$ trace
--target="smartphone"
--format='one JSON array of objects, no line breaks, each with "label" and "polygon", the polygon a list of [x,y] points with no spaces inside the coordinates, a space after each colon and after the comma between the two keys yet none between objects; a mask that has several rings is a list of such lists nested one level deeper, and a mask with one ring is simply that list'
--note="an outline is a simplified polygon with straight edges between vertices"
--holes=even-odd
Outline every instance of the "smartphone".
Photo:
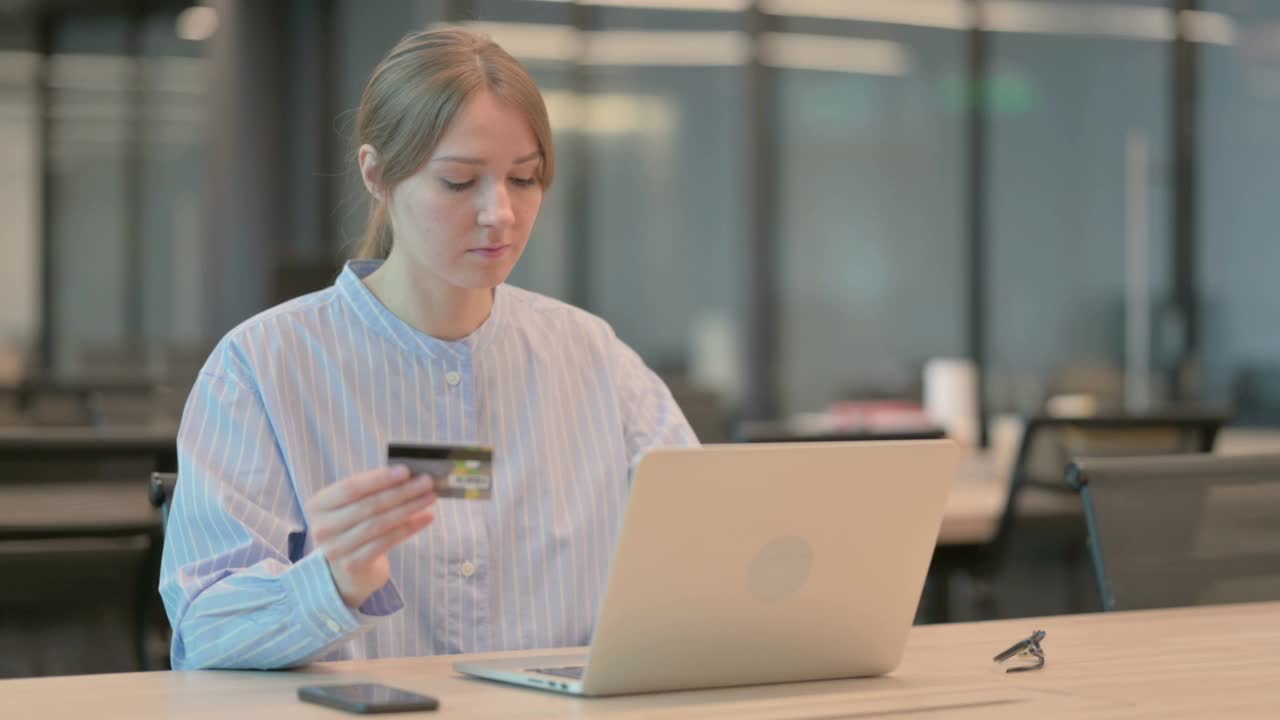
[{"label": "smartphone", "polygon": [[317,686],[306,686],[298,688],[298,696],[301,700],[360,714],[422,711],[435,711],[439,705],[438,700],[433,697],[379,684],[366,683]]}]

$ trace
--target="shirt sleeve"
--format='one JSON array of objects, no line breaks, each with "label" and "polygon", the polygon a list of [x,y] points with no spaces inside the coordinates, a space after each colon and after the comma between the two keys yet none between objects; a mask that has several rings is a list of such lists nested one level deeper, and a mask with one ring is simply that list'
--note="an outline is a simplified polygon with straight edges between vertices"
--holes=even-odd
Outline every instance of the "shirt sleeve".
[{"label": "shirt sleeve", "polygon": [[647,449],[662,446],[696,446],[700,443],[665,383],[649,368],[635,351],[615,336],[611,336],[611,366],[622,409],[627,450],[633,467]]},{"label": "shirt sleeve", "polygon": [[340,598],[322,552],[301,555],[306,533],[305,521],[260,394],[251,383],[207,368],[196,380],[178,435],[179,473],[167,526],[159,587],[173,631],[171,662],[175,669],[220,668],[269,669],[297,666],[318,658],[404,606],[392,582],[377,591],[357,612],[349,609]]}]

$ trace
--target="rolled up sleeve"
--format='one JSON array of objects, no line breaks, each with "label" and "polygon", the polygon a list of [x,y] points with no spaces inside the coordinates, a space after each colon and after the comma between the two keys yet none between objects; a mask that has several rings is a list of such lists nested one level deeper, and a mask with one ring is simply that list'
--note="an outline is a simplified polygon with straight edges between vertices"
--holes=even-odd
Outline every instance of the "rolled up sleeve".
[{"label": "rolled up sleeve", "polygon": [[403,600],[393,583],[386,584],[355,612],[342,602],[322,551],[291,558],[305,544],[306,522],[259,394],[250,382],[206,368],[195,383],[178,435],[179,473],[166,532],[159,588],[173,629],[171,661],[175,669],[219,668],[270,669],[296,666],[318,659],[403,607]]}]

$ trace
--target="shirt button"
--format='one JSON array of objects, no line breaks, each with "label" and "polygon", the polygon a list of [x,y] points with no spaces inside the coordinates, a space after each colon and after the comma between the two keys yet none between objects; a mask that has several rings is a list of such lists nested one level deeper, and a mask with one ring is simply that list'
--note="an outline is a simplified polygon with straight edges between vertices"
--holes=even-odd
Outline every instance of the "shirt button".
[{"label": "shirt button", "polygon": [[472,562],[468,561],[462,564],[461,569],[461,573],[463,577],[468,578],[472,577],[476,571],[475,565]]},{"label": "shirt button", "polygon": [[451,386],[457,386],[461,381],[461,374],[455,371],[448,371],[445,376],[446,382]]},{"label": "shirt button", "polygon": [[336,633],[340,631],[340,625],[336,621],[331,618],[326,618],[326,625],[331,631]]}]

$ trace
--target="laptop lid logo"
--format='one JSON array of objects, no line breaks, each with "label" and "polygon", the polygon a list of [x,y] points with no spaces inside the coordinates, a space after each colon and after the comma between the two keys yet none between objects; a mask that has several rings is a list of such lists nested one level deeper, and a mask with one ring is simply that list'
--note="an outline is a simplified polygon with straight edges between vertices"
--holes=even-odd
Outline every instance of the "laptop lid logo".
[{"label": "laptop lid logo", "polygon": [[811,573],[814,556],[814,548],[804,539],[795,535],[778,537],[768,542],[757,552],[748,569],[747,587],[752,596],[767,602],[778,602],[795,593],[805,585]]}]

